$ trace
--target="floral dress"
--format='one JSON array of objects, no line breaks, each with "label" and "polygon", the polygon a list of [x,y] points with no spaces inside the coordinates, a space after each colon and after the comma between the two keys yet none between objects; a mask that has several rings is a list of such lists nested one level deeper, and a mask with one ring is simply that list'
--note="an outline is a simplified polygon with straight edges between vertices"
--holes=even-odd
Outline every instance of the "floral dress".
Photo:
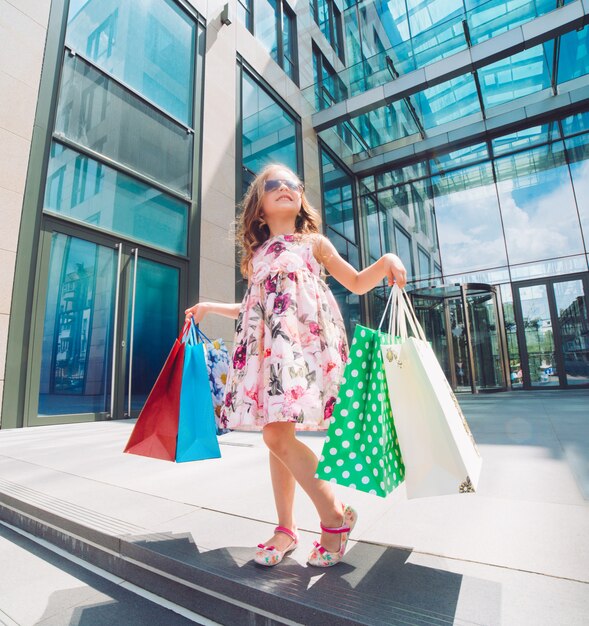
[{"label": "floral dress", "polygon": [[313,255],[313,236],[296,235],[273,236],[256,250],[252,259],[252,273],[237,321],[234,348],[229,370],[224,405],[221,415],[222,424],[231,429],[260,430],[270,422],[294,422],[296,430],[322,430],[327,428],[332,414],[348,352],[344,323],[334,296],[321,276],[321,267]]}]

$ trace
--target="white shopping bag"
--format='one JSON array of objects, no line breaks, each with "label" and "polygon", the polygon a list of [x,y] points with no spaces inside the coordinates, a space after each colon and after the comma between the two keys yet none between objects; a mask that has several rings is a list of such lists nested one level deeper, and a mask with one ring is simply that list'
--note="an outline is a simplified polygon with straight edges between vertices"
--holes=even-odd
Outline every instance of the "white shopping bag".
[{"label": "white shopping bag", "polygon": [[[389,394],[400,447],[406,467],[405,483],[408,497],[412,498],[474,492],[478,483],[482,462],[477,447],[461,409],[440,365],[415,315],[407,295],[395,285],[387,306],[392,305],[388,344],[383,336],[381,347]],[[414,336],[408,336],[407,325],[412,329]]]}]

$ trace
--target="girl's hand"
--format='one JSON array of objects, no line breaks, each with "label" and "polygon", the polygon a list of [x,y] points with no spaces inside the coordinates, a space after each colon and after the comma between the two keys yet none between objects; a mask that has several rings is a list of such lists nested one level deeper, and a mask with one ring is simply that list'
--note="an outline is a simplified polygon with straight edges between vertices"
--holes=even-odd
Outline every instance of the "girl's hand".
[{"label": "girl's hand", "polygon": [[404,288],[407,283],[407,271],[401,260],[398,256],[388,252],[387,254],[383,255],[384,265],[386,272],[386,279],[387,277],[389,287],[396,283],[400,288]]},{"label": "girl's hand", "polygon": [[199,324],[205,316],[208,311],[208,303],[204,302],[202,303],[198,303],[191,307],[185,310],[185,321],[189,321],[193,317],[195,324]]}]

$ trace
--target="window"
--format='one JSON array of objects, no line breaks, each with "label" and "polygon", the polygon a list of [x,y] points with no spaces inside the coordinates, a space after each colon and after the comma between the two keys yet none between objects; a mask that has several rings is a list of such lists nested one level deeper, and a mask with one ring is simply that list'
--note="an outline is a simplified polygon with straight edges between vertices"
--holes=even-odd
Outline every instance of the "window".
[{"label": "window", "polygon": [[344,62],[342,15],[340,11],[333,0],[310,0],[310,9],[316,23],[337,54],[340,59]]},{"label": "window", "polygon": [[[244,70],[242,76],[242,163],[245,173],[256,174],[266,165],[273,162],[282,163],[296,172],[302,174],[302,167],[298,160],[300,141],[300,124],[256,79]],[[251,182],[247,174],[244,179],[244,184]]]},{"label": "window", "polygon": [[[315,88],[315,105],[317,110],[321,110],[347,98],[347,87],[327,60],[317,47],[314,44],[312,49],[313,55],[314,82]],[[349,147],[353,148],[353,137],[348,123],[341,123],[336,125],[336,132]]]},{"label": "window", "polygon": [[245,26],[250,32],[253,32],[253,0],[238,0],[236,7],[238,18]]},{"label": "window", "polygon": [[126,0],[78,0],[71,1],[66,36],[66,45],[89,60],[101,69],[132,88],[177,119],[188,125],[192,125],[194,80],[194,61],[196,54],[197,23],[172,0],[161,0],[146,2]]},{"label": "window", "polygon": [[[298,84],[298,67],[296,41],[297,35],[295,14],[283,0],[256,0],[254,11],[254,35],[266,49],[270,55],[294,82]],[[247,17],[247,12],[242,15]]]}]

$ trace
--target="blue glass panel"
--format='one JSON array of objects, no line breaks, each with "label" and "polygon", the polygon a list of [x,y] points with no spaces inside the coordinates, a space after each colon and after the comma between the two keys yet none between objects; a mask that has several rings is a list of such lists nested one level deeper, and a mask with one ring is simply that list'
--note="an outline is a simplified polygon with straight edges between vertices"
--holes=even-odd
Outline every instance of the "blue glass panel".
[{"label": "blue glass panel", "polygon": [[[132,410],[140,410],[155,382],[178,332],[179,294],[179,272],[177,268],[161,264],[151,260],[139,257],[137,267],[137,279],[135,300],[131,402]],[[129,358],[127,360],[125,391],[125,411],[128,406],[128,388]],[[128,315],[131,320],[131,307],[132,287],[130,283],[129,288],[129,306]],[[130,324],[126,344],[130,347]]]},{"label": "blue glass panel", "polygon": [[589,133],[568,139],[565,142],[568,157],[571,176],[575,193],[575,198],[577,205],[584,238],[586,252],[589,247]]},{"label": "blue glass panel", "polygon": [[423,279],[429,277],[431,273],[430,264],[430,257],[422,248],[418,246],[418,253],[419,273],[419,277]]},{"label": "blue glass panel", "polygon": [[402,261],[407,271],[408,280],[410,280],[417,277],[415,271],[413,259],[412,241],[410,235],[404,230],[397,225],[394,226],[394,234],[396,246],[396,253]]},{"label": "blue glass panel", "polygon": [[56,133],[129,167],[173,189],[185,194],[190,194],[192,177],[192,156],[194,135],[122,88],[112,80],[107,78],[78,57],[71,57],[66,54],[64,64],[55,129]]},{"label": "blue glass panel", "polygon": [[356,230],[354,221],[353,198],[353,179],[324,152],[322,152],[323,203],[327,225],[344,236],[352,242],[356,242]]},{"label": "blue glass panel", "polygon": [[481,143],[448,153],[437,156],[430,160],[430,166],[432,174],[439,173],[471,164],[479,161],[488,159],[489,155],[486,143]]},{"label": "blue glass panel", "polygon": [[589,112],[584,112],[573,115],[562,120],[562,124],[563,132],[565,136],[571,135],[580,132],[584,132],[589,130]]},{"label": "blue glass panel", "polygon": [[40,373],[39,415],[52,415],[106,412],[110,406],[111,360],[113,311],[115,283],[115,250],[80,239],[56,233],[52,234]]},{"label": "blue glass panel", "polygon": [[487,163],[455,171],[442,176],[436,176],[432,178],[434,201],[441,257],[445,275],[461,274],[477,270],[507,265],[507,260],[496,191],[491,164]]},{"label": "blue glass panel", "polygon": [[586,75],[589,71],[589,27],[585,26],[581,31],[572,31],[561,36],[560,43],[558,70],[558,84]]},{"label": "blue glass panel", "polygon": [[242,127],[243,165],[254,172],[258,172],[266,165],[272,163],[281,163],[298,173],[296,141],[296,122],[281,106],[244,71],[242,85]]},{"label": "blue glass panel", "polygon": [[506,135],[493,140],[492,141],[493,152],[495,156],[500,156],[512,152],[532,147],[536,145],[549,142],[560,139],[560,131],[556,122],[550,122],[550,123],[525,129],[512,134]]},{"label": "blue glass panel", "polygon": [[267,51],[274,60],[278,62],[278,43],[277,34],[278,30],[277,26],[278,12],[277,0],[260,0],[256,5],[254,13],[256,38]]},{"label": "blue glass panel", "polygon": [[430,128],[465,117],[474,113],[480,113],[480,107],[475,82],[471,74],[467,74],[441,84],[419,92],[415,97],[419,114],[424,128]]},{"label": "blue glass panel", "polygon": [[467,18],[471,39],[473,45],[489,39],[493,36],[514,28],[556,8],[556,0],[466,0]]},{"label": "blue glass panel", "polygon": [[[562,256],[584,253],[575,200],[568,168],[565,162],[563,142],[557,143],[496,160],[497,187],[502,213],[506,240],[510,263],[523,263]],[[558,207],[558,217],[555,219],[555,207]]]},{"label": "blue glass panel", "polygon": [[84,55],[103,69],[133,88],[184,123],[191,125],[193,114],[194,68],[196,28],[195,22],[171,0],[143,0],[139,2],[131,0],[75,0],[70,6],[66,36],[66,44]]},{"label": "blue glass panel", "polygon": [[553,42],[551,41],[545,44],[537,46],[479,69],[479,76],[484,105],[487,109],[522,97],[543,90],[551,85],[551,74]]},{"label": "blue glass panel", "polygon": [[364,196],[361,200],[364,215],[366,216],[367,236],[367,241],[368,251],[372,261],[376,261],[382,256],[383,252],[381,243],[380,222],[379,213],[375,199],[371,196]]},{"label": "blue glass panel", "polygon": [[[327,282],[335,297],[342,314],[347,334],[349,339],[351,338],[355,325],[361,321],[360,304],[359,296],[351,292],[330,276],[329,275]],[[353,266],[357,269],[359,268],[359,255],[357,247],[328,227],[326,230],[326,235],[341,256]]]},{"label": "blue glass panel", "polygon": [[521,265],[514,265],[510,267],[512,281],[547,277],[587,271],[587,259],[581,255],[568,257],[551,259],[544,261],[539,261]]},{"label": "blue glass panel", "polygon": [[45,211],[54,212],[145,243],[175,253],[186,254],[187,244],[188,205],[143,183],[94,160],[53,142],[48,169],[44,206]]}]

